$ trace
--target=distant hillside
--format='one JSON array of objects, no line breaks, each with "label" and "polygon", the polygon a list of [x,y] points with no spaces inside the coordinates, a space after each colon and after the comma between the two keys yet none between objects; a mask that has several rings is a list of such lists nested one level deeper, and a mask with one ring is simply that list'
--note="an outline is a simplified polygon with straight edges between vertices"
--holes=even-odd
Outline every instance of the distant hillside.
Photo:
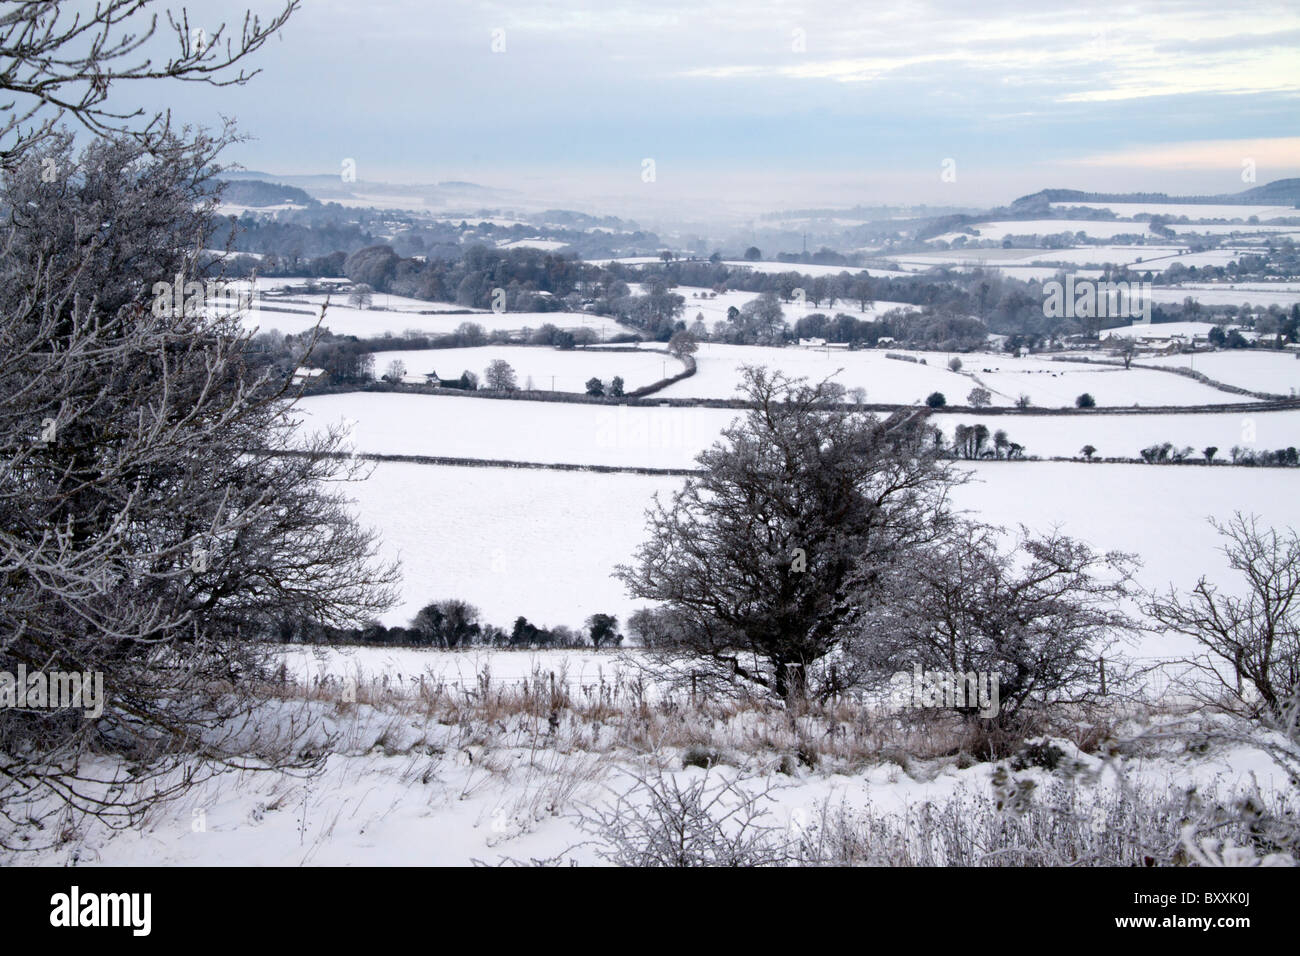
[{"label": "distant hillside", "polygon": [[1278,205],[1300,206],[1300,179],[1292,178],[1275,181],[1237,193],[1206,196],[1170,196],[1164,193],[1095,193],[1066,189],[1048,189],[1016,199],[1011,207],[1039,205],[1047,203],[1077,203],[1090,202],[1129,203],[1208,204]]},{"label": "distant hillside", "polygon": [[306,206],[316,205],[317,201],[301,188],[257,180],[248,180],[240,179],[226,181],[222,196],[222,202],[232,205],[254,207],[265,207],[289,203]]}]

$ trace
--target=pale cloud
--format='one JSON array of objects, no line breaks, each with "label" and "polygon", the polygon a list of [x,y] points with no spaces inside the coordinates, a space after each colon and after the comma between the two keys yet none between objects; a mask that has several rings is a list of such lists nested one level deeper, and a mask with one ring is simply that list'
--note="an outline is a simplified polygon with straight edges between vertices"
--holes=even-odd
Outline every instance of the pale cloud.
[{"label": "pale cloud", "polygon": [[1139,147],[1082,157],[1071,162],[1079,166],[1138,168],[1162,170],[1219,170],[1240,168],[1243,161],[1248,159],[1258,166],[1287,169],[1300,165],[1300,137],[1277,137],[1273,138],[1183,142]]}]

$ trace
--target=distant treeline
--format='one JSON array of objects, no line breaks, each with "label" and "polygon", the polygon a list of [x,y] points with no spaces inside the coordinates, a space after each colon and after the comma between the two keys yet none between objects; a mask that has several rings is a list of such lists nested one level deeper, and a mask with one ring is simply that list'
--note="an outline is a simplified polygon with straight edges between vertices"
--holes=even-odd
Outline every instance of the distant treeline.
[{"label": "distant treeline", "polygon": [[284,619],[271,628],[270,638],[281,643],[319,644],[350,644],[461,649],[472,647],[547,648],[609,648],[619,646],[625,638],[618,628],[618,618],[614,615],[599,613],[591,615],[579,629],[562,625],[549,628],[535,625],[522,616],[516,618],[510,630],[482,622],[479,609],[465,601],[450,599],[431,603],[422,608],[406,626],[387,627],[375,620],[361,627],[344,628],[326,625],[319,622]]}]

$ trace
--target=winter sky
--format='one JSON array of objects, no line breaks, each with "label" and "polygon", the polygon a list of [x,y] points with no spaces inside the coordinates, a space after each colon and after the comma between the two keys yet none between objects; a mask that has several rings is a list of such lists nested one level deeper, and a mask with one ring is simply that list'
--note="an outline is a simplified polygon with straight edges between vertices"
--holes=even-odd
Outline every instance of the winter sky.
[{"label": "winter sky", "polygon": [[[264,72],[245,88],[214,91],[186,87],[169,103],[181,118],[204,121],[217,110],[235,116],[252,141],[236,157],[248,167],[282,173],[331,173],[352,157],[361,179],[421,183],[460,179],[506,187],[570,192],[656,189],[666,196],[728,196],[772,204],[903,200],[990,204],[1047,186],[1216,193],[1243,190],[1242,163],[1254,160],[1258,184],[1300,173],[1300,9],[1294,3],[1090,2],[1048,8],[1019,0],[918,3],[752,0],[536,0],[508,3],[485,0],[310,0],[257,59]],[[193,23],[236,17],[244,2],[190,4]],[[655,183],[642,182],[645,159],[655,162]],[[955,160],[955,181],[940,178],[945,159]],[[275,0],[247,0],[255,11],[271,12]]]}]

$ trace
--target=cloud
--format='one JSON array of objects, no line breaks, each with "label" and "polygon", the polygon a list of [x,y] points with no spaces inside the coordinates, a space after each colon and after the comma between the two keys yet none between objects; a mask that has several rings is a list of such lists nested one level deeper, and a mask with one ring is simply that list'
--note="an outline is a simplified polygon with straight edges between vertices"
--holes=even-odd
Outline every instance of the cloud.
[{"label": "cloud", "polygon": [[1164,170],[1211,170],[1240,169],[1244,160],[1252,160],[1257,166],[1278,169],[1293,169],[1300,165],[1300,137],[1277,137],[1273,138],[1183,142],[1137,147],[1087,156],[1065,163],[1083,166],[1137,168]]}]

